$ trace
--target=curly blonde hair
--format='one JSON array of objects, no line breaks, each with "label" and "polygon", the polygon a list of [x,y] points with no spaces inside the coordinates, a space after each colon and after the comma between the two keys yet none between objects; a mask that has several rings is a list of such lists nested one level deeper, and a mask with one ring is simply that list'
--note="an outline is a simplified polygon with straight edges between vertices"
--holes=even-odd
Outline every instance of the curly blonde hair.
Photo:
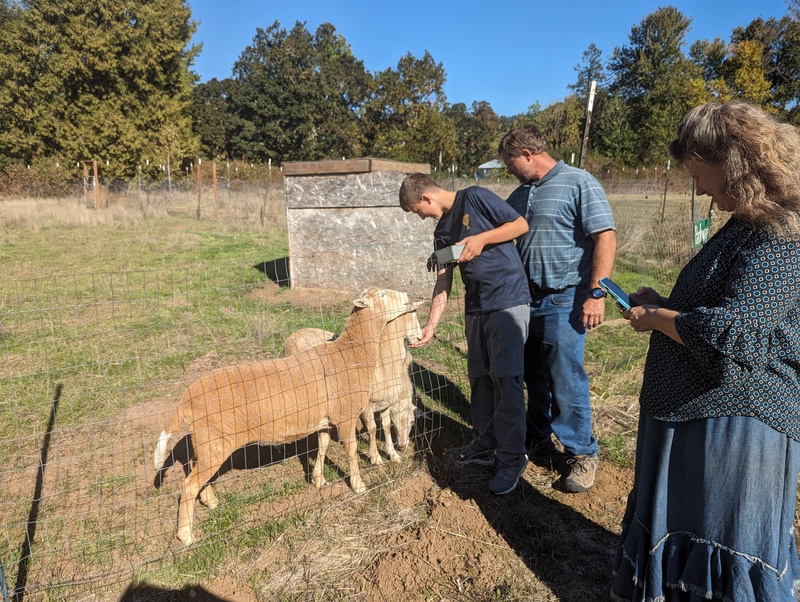
[{"label": "curly blonde hair", "polygon": [[794,238],[800,236],[800,132],[795,126],[780,122],[759,108],[743,101],[731,100],[725,103],[711,102],[694,108],[684,118],[678,127],[676,137],[669,145],[669,153],[680,163],[688,160],[703,164],[722,165],[724,173],[724,192],[736,201],[735,216],[774,233]]}]

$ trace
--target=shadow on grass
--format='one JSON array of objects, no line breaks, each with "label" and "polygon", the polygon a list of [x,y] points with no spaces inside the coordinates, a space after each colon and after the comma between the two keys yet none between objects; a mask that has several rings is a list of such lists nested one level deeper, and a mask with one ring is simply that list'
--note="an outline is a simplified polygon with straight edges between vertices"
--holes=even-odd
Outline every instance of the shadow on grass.
[{"label": "shadow on grass", "polygon": [[[277,464],[289,458],[297,457],[302,465],[306,478],[310,483],[310,475],[312,467],[311,456],[316,456],[318,448],[318,437],[316,433],[292,443],[276,446],[262,445],[257,443],[249,444],[237,450],[226,459],[208,483],[214,484],[218,477],[232,470],[243,470],[260,468]],[[160,488],[167,473],[172,466],[179,465],[184,475],[188,476],[194,453],[191,436],[185,435],[176,443],[161,469],[156,473],[153,484],[156,489]]]},{"label": "shadow on grass", "polygon": [[118,602],[140,602],[144,601],[155,602],[229,602],[227,599],[219,597],[198,586],[188,585],[179,590],[161,588],[147,584],[138,584],[129,586],[120,598]]},{"label": "shadow on grass", "polygon": [[282,257],[277,259],[265,261],[255,265],[253,267],[267,276],[272,281],[276,284],[282,287],[286,287],[290,286],[290,282],[289,257]]},{"label": "shadow on grass", "polygon": [[[26,536],[20,547],[19,560],[16,583],[10,597],[14,602],[21,602],[24,598],[26,589],[33,544],[35,540],[36,529],[40,506],[43,495],[44,476],[50,445],[50,439],[55,426],[55,422],[62,391],[62,384],[58,383],[56,387],[52,402],[49,420],[45,432],[41,448],[39,465],[27,523]],[[5,587],[5,578],[3,577],[4,585]]]},{"label": "shadow on grass", "polygon": [[[486,488],[494,470],[490,467],[457,466],[445,456],[447,448],[460,445],[472,438],[470,428],[441,413],[429,410],[422,413],[427,419],[440,423],[419,428],[418,432],[435,432],[436,436],[430,436],[416,448],[429,450],[427,461],[429,472],[441,488],[448,488],[462,499],[472,501],[480,510],[488,522],[505,540],[536,577],[544,583],[562,602],[583,602],[608,599],[612,580],[612,555],[619,536],[570,506],[540,492],[523,477],[515,490],[507,496],[493,496]],[[469,406],[466,398],[456,385],[442,375],[431,372],[420,366],[416,369],[421,383],[438,383],[436,388],[420,388],[434,401],[461,417],[469,424]],[[591,496],[591,491],[577,495]]]},{"label": "shadow on grass", "polygon": [[[312,484],[313,461],[318,454],[319,444],[318,434],[315,433],[291,443],[274,446],[252,443],[236,450],[221,466],[208,483],[213,485],[219,477],[233,470],[251,470],[271,466],[282,462],[287,459],[296,457],[301,462],[306,482]],[[179,465],[184,475],[188,476],[194,455],[191,437],[185,434],[176,444],[160,469],[155,475],[153,484],[156,489],[160,488],[170,468],[175,465]],[[326,455],[325,466],[336,474],[339,479],[345,479],[349,475]],[[330,430],[330,443],[339,443],[337,428],[332,426]],[[367,458],[366,454],[360,452],[362,457]]]}]

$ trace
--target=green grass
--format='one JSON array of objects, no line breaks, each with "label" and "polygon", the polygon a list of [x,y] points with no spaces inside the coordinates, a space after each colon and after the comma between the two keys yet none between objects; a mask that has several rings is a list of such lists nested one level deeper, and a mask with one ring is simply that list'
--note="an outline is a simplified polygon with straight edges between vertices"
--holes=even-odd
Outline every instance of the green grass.
[{"label": "green grass", "polygon": [[628,434],[615,433],[599,439],[599,444],[602,451],[602,459],[607,462],[611,462],[622,468],[634,469],[635,443],[633,438]]}]

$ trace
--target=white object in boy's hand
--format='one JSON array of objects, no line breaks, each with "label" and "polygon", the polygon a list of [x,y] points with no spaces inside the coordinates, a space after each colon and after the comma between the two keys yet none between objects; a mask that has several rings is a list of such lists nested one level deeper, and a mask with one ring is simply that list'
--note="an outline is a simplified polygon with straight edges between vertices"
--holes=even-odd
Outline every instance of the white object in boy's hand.
[{"label": "white object in boy's hand", "polygon": [[463,243],[446,247],[435,252],[437,260],[440,264],[444,264],[454,262],[458,260],[464,247]]}]

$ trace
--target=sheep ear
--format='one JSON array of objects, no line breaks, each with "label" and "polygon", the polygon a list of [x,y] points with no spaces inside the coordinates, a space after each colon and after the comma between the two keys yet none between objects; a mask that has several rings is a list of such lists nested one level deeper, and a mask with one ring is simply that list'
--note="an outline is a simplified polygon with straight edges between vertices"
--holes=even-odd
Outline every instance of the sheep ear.
[{"label": "sheep ear", "polygon": [[417,301],[412,303],[413,310],[415,311],[426,304],[428,302],[426,301]]},{"label": "sheep ear", "polygon": [[353,305],[356,308],[363,309],[369,307],[368,302],[367,304],[363,298],[359,298],[352,301]]}]

